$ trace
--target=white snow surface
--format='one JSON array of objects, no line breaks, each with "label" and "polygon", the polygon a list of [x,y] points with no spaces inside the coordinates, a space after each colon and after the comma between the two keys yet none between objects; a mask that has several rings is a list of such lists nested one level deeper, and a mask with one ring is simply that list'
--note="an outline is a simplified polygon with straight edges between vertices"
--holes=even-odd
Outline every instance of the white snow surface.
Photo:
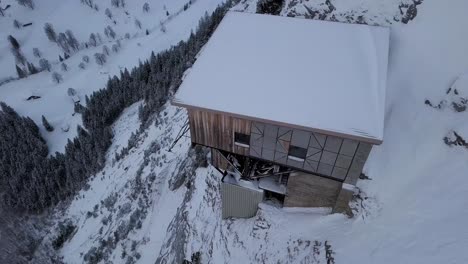
[{"label": "white snow surface", "polygon": [[[82,124],[81,115],[74,114],[74,101],[67,93],[67,88],[74,88],[84,105],[85,96],[105,87],[108,79],[126,68],[130,69],[149,57],[152,52],[158,53],[188,38],[192,30],[196,29],[199,20],[205,13],[214,10],[223,0],[194,0],[187,10],[183,11],[187,0],[156,0],[152,1],[138,0],[126,1],[126,8],[111,7],[111,1],[93,1],[100,7],[98,12],[76,0],[35,0],[34,10],[21,6],[14,0],[2,0],[1,6],[12,5],[5,13],[5,17],[0,17],[0,78],[0,82],[7,77],[16,77],[14,57],[10,51],[10,45],[7,39],[8,35],[14,36],[20,44],[22,52],[28,61],[39,67],[39,59],[33,55],[33,48],[39,48],[43,58],[48,59],[52,66],[51,72],[46,71],[4,84],[0,86],[0,100],[13,107],[19,114],[31,117],[39,126],[42,136],[46,139],[50,153],[63,152],[68,139],[73,139],[77,134],[77,126]],[[59,54],[64,58],[64,53],[58,45],[48,40],[43,29],[45,23],[51,23],[57,34],[70,29],[81,44],[88,42],[91,33],[100,34],[103,42],[96,47],[83,48],[70,54],[70,58],[64,61],[68,66],[68,71],[62,72]],[[123,48],[118,52],[111,52],[103,66],[96,65],[94,53],[102,53],[104,44],[110,49],[119,39]],[[47,132],[40,121],[43,114],[56,129],[52,132]],[[33,26],[17,29],[13,27],[14,18],[24,24],[32,21]],[[104,29],[110,25],[117,35],[115,39],[104,36]],[[57,72],[63,76],[63,82],[56,84],[51,79],[52,72]],[[78,68],[83,56],[89,56],[89,62],[84,70]],[[149,2],[151,10],[147,13],[143,12],[142,7],[145,2]],[[109,19],[105,14],[106,7],[112,11],[113,18]],[[26,101],[31,95],[41,96],[41,99]],[[135,26],[135,18],[141,21],[142,30]],[[69,132],[63,132],[60,127],[70,126]],[[167,31],[161,32],[161,22]],[[126,33],[130,34],[130,39],[125,38]],[[145,35],[147,29],[150,35]]]},{"label": "white snow surface", "polygon": [[229,12],[225,17],[204,48],[176,94],[174,102],[185,105],[294,125],[305,128],[356,136],[380,142],[383,138],[384,111],[388,53],[389,29],[384,27],[350,24],[238,12]]}]

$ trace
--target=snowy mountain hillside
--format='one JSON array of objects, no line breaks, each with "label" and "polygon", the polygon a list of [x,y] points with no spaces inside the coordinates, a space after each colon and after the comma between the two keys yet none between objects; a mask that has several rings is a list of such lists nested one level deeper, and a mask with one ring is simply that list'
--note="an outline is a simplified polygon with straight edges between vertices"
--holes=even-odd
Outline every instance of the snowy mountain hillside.
[{"label": "snowy mountain hillside", "polygon": [[[38,243],[28,246],[34,257],[26,262],[41,263],[202,263],[468,263],[468,230],[465,223],[468,216],[468,182],[465,175],[468,170],[468,126],[466,122],[468,95],[468,19],[465,14],[468,5],[467,1],[409,0],[374,1],[370,0],[287,0],[274,14],[352,23],[365,23],[389,26],[391,30],[385,125],[383,144],[373,148],[351,205],[355,216],[350,218],[340,214],[331,214],[327,208],[314,209],[282,208],[273,200],[262,203],[256,216],[249,219],[221,219],[220,173],[207,163],[207,150],[199,147],[191,148],[189,135],[182,137],[171,150],[170,146],[188,118],[184,110],[166,103],[143,126],[139,118],[139,109],[145,102],[139,101],[126,108],[111,127],[114,137],[105,157],[104,168],[94,175],[70,203],[59,204],[45,224]],[[47,71],[0,85],[0,101],[4,100],[24,115],[30,115],[38,123],[43,111],[53,126],[68,124],[75,126],[82,121],[79,113],[70,121],[73,105],[65,90],[72,85],[82,97],[102,87],[110,74],[118,73],[121,67],[137,65],[139,58],[146,59],[152,50],[159,51],[187,37],[205,11],[213,10],[220,1],[192,1],[190,7],[165,24],[166,32],[160,30],[161,12],[149,24],[150,34],[135,29],[131,32],[138,35],[122,42],[122,50],[110,56],[105,66],[97,66],[92,55],[103,47],[83,48],[66,60],[77,64],[86,53],[94,62],[83,70],[75,69],[63,74],[64,82],[53,84]],[[74,129],[67,133],[55,131],[50,134],[41,126],[41,132],[52,150],[61,150]],[[242,0],[231,9],[241,12],[256,12],[258,0]],[[60,10],[71,7],[96,12],[78,2],[62,1]],[[37,12],[53,13],[59,30],[60,13],[46,8],[41,9],[37,1]],[[183,1],[161,1],[163,9],[174,3],[172,11],[183,5]],[[2,51],[0,65],[12,65],[11,58]],[[24,97],[37,91],[42,98],[25,102]],[[47,40],[42,31],[43,20],[38,16],[38,31],[46,44]],[[103,3],[98,16],[107,26]],[[57,56],[59,50],[51,44],[49,56]],[[24,7],[16,6],[24,18],[29,10]],[[123,26],[117,31],[120,35],[131,30]],[[121,14],[118,25],[125,24],[127,17]],[[134,12],[144,4],[136,1]],[[119,9],[112,8],[115,17]],[[0,246],[5,242],[0,235]],[[5,76],[14,75],[14,69]],[[88,36],[93,30],[82,33]],[[128,8],[134,7],[127,1]],[[59,69],[58,63],[52,67]]]},{"label": "snowy mountain hillside", "polygon": [[[52,132],[48,132],[40,125],[41,132],[48,144],[50,153],[63,152],[67,140],[76,137],[76,126],[81,124],[81,117],[74,112],[74,99],[68,95],[68,89],[73,87],[79,99],[84,104],[85,96],[104,87],[108,79],[122,70],[136,66],[140,60],[146,60],[152,52],[159,52],[187,38],[205,12],[211,12],[222,0],[170,0],[149,1],[149,12],[143,11],[144,0],[126,1],[125,7],[113,7],[110,1],[94,1],[98,7],[98,11],[79,0],[58,1],[54,0],[35,1],[34,9],[18,5],[15,0],[2,0],[0,7],[12,5],[1,18],[0,43],[0,84],[0,100],[15,108],[20,114],[29,116],[38,124],[42,123],[41,118],[43,114],[52,126],[58,128]],[[40,59],[48,60],[51,68],[25,78],[4,83],[4,80],[17,77],[15,65],[25,68],[21,63],[16,63],[7,38],[10,34],[20,43],[20,51],[27,62],[32,63],[40,70]],[[63,70],[59,57],[64,58],[65,49],[58,44],[50,41],[44,31],[45,23],[51,23],[57,35],[70,29],[79,44],[79,49],[68,48],[70,58],[63,61],[68,70]],[[95,53],[105,53],[104,46],[109,52],[102,67],[95,61]],[[33,25],[18,29],[14,27],[15,19],[23,24],[31,23]],[[53,72],[60,74],[62,79],[58,84],[52,78]],[[40,57],[34,55],[33,48],[39,49]],[[112,19],[105,15],[107,8],[112,14]],[[108,26],[115,35],[105,33]],[[91,34],[95,35],[96,43],[90,38]],[[37,95],[40,99],[29,99]],[[139,21],[141,28],[134,22]]]}]

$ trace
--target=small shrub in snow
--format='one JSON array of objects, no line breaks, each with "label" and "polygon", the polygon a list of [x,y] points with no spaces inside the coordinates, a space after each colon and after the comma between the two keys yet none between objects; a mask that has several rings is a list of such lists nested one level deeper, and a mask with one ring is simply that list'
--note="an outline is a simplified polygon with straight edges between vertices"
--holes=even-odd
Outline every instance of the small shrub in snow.
[{"label": "small shrub in snow", "polygon": [[148,13],[150,10],[150,6],[148,2],[146,2],[145,4],[144,2],[143,8],[143,12],[144,12]]},{"label": "small shrub in snow", "polygon": [[81,69],[85,69],[86,66],[85,65],[82,61],[81,63],[79,63],[78,67]]},{"label": "small shrub in snow", "polygon": [[28,67],[29,74],[35,74],[39,72],[39,71],[33,63],[29,63],[28,61],[27,65],[27,69]]},{"label": "small shrub in snow", "polygon": [[107,45],[104,45],[103,48],[103,54],[106,54],[104,55],[109,56],[110,52],[109,47],[108,49]]},{"label": "small shrub in snow", "polygon": [[97,46],[98,41],[96,35],[93,33],[91,33],[89,39],[88,43],[90,44],[88,45],[95,46],[93,47]]},{"label": "small shrub in snow", "polygon": [[106,55],[101,53],[95,53],[94,56],[97,64],[101,66],[105,64],[106,62]]},{"label": "small shrub in snow", "polygon": [[40,59],[39,61],[39,65],[41,69],[42,70],[46,70],[50,72],[51,68],[51,66],[48,60],[46,59]]},{"label": "small shrub in snow", "polygon": [[112,13],[109,8],[106,8],[105,11],[105,15],[110,19],[112,19],[113,16]]},{"label": "small shrub in snow", "polygon": [[52,78],[53,82],[57,83],[57,84],[61,82],[62,80],[63,82],[63,78],[62,75],[58,74],[60,73],[54,72],[52,74]]},{"label": "small shrub in snow", "polygon": [[124,8],[126,4],[125,1],[126,0],[111,0],[111,4],[113,7],[120,8],[120,7]]},{"label": "small shrub in snow", "polygon": [[130,33],[126,33],[125,36],[126,39],[130,39]]},{"label": "small shrub in snow", "polygon": [[140,30],[142,27],[140,20],[136,19],[135,20],[135,24]]},{"label": "small shrub in snow", "polygon": [[15,19],[13,22],[14,27],[17,29],[21,28],[22,26],[22,25],[19,21]]},{"label": "small shrub in snow", "polygon": [[41,53],[39,49],[37,48],[33,48],[33,55],[38,58],[41,58]]},{"label": "small shrub in snow", "polygon": [[34,9],[34,4],[33,0],[16,0],[18,4],[19,4],[26,7],[31,8],[29,9]]},{"label": "small shrub in snow", "polygon": [[112,50],[114,53],[118,53],[119,49],[119,46],[117,44],[113,44],[112,46]]},{"label": "small shrub in snow", "polygon": [[65,72],[68,71],[68,67],[66,63],[62,63],[61,66],[61,70]]},{"label": "small shrub in snow", "polygon": [[82,57],[83,62],[89,63],[89,56],[85,55]]},{"label": "small shrub in snow", "polygon": [[160,28],[161,32],[166,33],[167,30],[163,22],[161,20],[160,23]]},{"label": "small shrub in snow", "polygon": [[113,30],[111,26],[107,26],[104,30],[104,34],[109,38],[115,39],[116,35],[115,31]]}]

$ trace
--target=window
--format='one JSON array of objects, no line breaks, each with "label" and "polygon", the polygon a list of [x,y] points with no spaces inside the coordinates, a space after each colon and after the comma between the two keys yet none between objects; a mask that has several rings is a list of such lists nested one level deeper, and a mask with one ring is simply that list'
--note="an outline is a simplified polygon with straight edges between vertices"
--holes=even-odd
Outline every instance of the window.
[{"label": "window", "polygon": [[250,135],[245,134],[236,132],[234,134],[234,141],[235,145],[243,147],[247,147],[247,149],[250,145]]},{"label": "window", "polygon": [[307,153],[307,149],[304,148],[291,145],[289,148],[288,157],[293,160],[300,161],[304,161],[306,157]]}]

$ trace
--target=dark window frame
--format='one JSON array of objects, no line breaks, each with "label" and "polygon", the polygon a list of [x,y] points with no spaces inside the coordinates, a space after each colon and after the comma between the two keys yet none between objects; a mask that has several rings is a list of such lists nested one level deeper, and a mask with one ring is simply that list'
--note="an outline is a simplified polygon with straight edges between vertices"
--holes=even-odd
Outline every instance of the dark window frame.
[{"label": "dark window frame", "polygon": [[250,135],[238,132],[234,132],[234,144],[238,146],[246,147],[250,147]]},{"label": "dark window frame", "polygon": [[289,147],[288,154],[288,158],[299,161],[305,161],[305,160],[307,156],[307,148],[297,147],[299,146],[290,145]]}]

